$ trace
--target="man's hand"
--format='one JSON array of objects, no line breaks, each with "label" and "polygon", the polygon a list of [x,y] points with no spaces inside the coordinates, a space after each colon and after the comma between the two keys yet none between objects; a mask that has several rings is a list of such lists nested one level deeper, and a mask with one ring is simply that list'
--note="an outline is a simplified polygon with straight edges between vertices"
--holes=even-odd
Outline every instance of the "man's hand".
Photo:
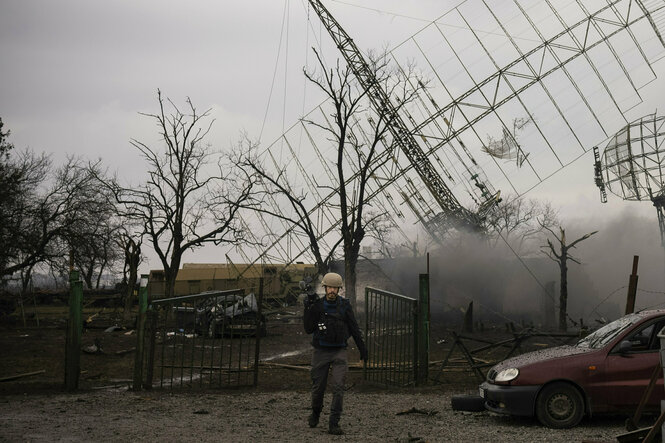
[{"label": "man's hand", "polygon": [[305,308],[308,308],[314,304],[315,304],[318,299],[318,295],[314,292],[310,292],[306,294],[306,299],[305,297],[304,304]]}]

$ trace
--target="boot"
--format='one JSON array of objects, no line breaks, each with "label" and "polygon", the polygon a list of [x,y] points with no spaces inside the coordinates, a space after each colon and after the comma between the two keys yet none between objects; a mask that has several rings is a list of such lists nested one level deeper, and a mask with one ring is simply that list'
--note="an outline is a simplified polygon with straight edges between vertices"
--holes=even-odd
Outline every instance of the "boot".
[{"label": "boot", "polygon": [[342,435],[345,433],[344,432],[339,425],[330,425],[328,431],[329,434],[336,435]]},{"label": "boot", "polygon": [[342,435],[345,433],[344,432],[336,421],[331,421],[330,420],[329,425],[328,433],[334,435]]},{"label": "boot", "polygon": [[320,410],[319,412],[315,411],[312,411],[308,418],[308,424],[310,428],[313,428],[317,426],[319,422],[320,414]]}]

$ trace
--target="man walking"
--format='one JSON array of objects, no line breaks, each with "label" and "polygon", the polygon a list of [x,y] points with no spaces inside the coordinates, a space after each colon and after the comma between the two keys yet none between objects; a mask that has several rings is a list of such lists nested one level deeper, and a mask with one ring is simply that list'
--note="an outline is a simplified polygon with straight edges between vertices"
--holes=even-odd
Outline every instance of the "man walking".
[{"label": "man walking", "polygon": [[314,348],[313,352],[311,373],[312,383],[312,395],[311,402],[312,412],[308,419],[309,427],[316,427],[319,421],[329,370],[332,377],[332,400],[329,418],[329,426],[328,433],[336,435],[340,435],[344,433],[340,427],[339,422],[343,407],[343,397],[346,374],[348,370],[347,349],[347,339],[352,336],[360,353],[361,360],[367,360],[367,350],[351,306],[348,300],[338,294],[343,285],[342,278],[338,273],[327,273],[323,278],[322,282],[325,292],[325,297],[319,298],[317,294],[313,292],[307,295],[305,302],[304,319],[304,328],[307,334],[313,334],[312,344]]}]

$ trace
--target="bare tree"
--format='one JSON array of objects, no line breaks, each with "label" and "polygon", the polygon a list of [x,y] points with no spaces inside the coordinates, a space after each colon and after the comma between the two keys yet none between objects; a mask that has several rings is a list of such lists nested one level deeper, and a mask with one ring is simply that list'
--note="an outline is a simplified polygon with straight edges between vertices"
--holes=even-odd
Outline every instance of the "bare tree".
[{"label": "bare tree", "polygon": [[50,220],[55,214],[51,214],[50,207],[43,199],[42,189],[51,171],[51,160],[45,155],[37,155],[27,149],[17,154],[12,153],[14,146],[7,141],[10,132],[2,132],[3,123],[0,119],[0,190],[0,261],[0,277],[10,276],[15,272],[32,267],[42,260],[45,248],[49,240],[57,234]]},{"label": "bare tree", "polygon": [[187,251],[206,244],[238,245],[246,241],[245,233],[236,216],[239,210],[254,198],[253,191],[254,178],[231,166],[219,155],[214,160],[210,147],[203,143],[214,121],[207,122],[211,110],[199,113],[188,97],[187,102],[187,114],[179,109],[171,100],[167,100],[173,110],[169,115],[165,110],[164,99],[158,89],[159,112],[155,114],[141,114],[156,121],[164,144],[163,148],[154,148],[138,140],[132,140],[132,145],[138,149],[148,164],[148,179],[143,185],[135,187],[124,187],[115,183],[116,199],[123,206],[122,214],[140,224],[161,262],[165,274],[166,296],[173,296],[174,285],[183,254]]},{"label": "bare tree", "polygon": [[69,238],[70,244],[70,249],[75,266],[80,269],[83,280],[89,289],[99,288],[101,278],[106,270],[111,270],[113,266],[119,259],[121,251],[114,239],[119,226],[115,224],[113,218],[91,220],[84,231],[73,232]]},{"label": "bare tree", "polygon": [[121,220],[116,216],[117,210],[111,191],[106,184],[108,179],[99,162],[84,164],[81,160],[67,162],[68,173],[64,176],[76,180],[85,177],[87,181],[85,188],[81,189],[80,197],[85,203],[82,207],[75,222],[70,224],[65,230],[65,239],[73,265],[80,269],[82,278],[89,289],[99,288],[101,279],[105,271],[112,271],[113,267],[120,257],[121,251],[114,240],[122,224]]},{"label": "bare tree", "polygon": [[[381,109],[372,109],[368,104],[370,89],[361,87],[353,81],[353,75],[349,66],[341,66],[339,61],[334,69],[328,69],[315,49],[320,71],[320,75],[304,70],[307,79],[318,87],[328,98],[333,108],[331,126],[310,120],[306,121],[325,131],[336,148],[336,169],[338,182],[333,187],[338,196],[337,207],[340,217],[340,230],[345,268],[345,294],[353,304],[356,300],[356,267],[360,253],[361,244],[366,235],[368,226],[380,219],[384,213],[366,211],[370,203],[368,196],[368,181],[391,157],[386,155],[383,160],[378,160],[381,149],[393,150],[389,128],[398,114]],[[425,85],[420,81],[410,82],[415,76],[411,67],[405,72],[397,72],[389,68],[388,56],[386,52],[379,55],[370,55],[370,65],[374,79],[395,102],[397,111],[401,111],[415,98],[417,91]],[[367,119],[368,129],[361,127],[359,115],[370,112],[371,117]]]},{"label": "bare tree", "polygon": [[387,258],[392,258],[403,252],[403,245],[396,244],[392,235],[393,233],[393,226],[388,215],[384,214],[376,218],[373,224],[367,227],[366,233],[366,237],[374,240],[375,251],[380,257]]},{"label": "bare tree", "polygon": [[[285,166],[275,165],[276,172],[271,173],[256,155],[257,145],[245,137],[240,144],[236,157],[235,164],[257,178],[257,184],[261,185],[259,192],[265,193],[263,200],[272,200],[273,204],[269,205],[254,205],[253,210],[284,221],[295,231],[303,234],[307,237],[309,248],[315,260],[317,273],[322,274],[327,272],[337,247],[341,242],[341,238],[324,252],[320,239],[321,233],[316,229],[316,224],[312,218],[313,212],[305,207],[306,194],[302,191],[297,190],[288,180]],[[274,208],[291,208],[292,211],[278,210]]]},{"label": "bare tree", "polygon": [[44,156],[36,156],[28,151],[21,154],[13,165],[16,171],[27,171],[16,173],[24,180],[18,184],[18,193],[3,209],[4,224],[2,237],[4,244],[1,275],[8,276],[21,270],[25,282],[29,281],[34,265],[66,256],[71,246],[71,239],[74,232],[83,233],[88,227],[89,220],[102,220],[101,208],[105,207],[99,196],[99,189],[94,175],[88,173],[80,159],[70,158],[59,168],[52,170],[50,160]]},{"label": "bare tree", "polygon": [[586,234],[570,243],[567,243],[565,230],[559,226],[559,236],[553,230],[548,227],[542,226],[558,241],[558,252],[551,240],[547,238],[547,245],[542,246],[543,252],[559,265],[560,273],[560,288],[559,311],[559,329],[566,332],[567,326],[567,309],[568,293],[567,280],[568,260],[580,265],[580,261],[570,255],[570,250],[576,247],[577,244],[587,239],[599,231],[595,231]]},{"label": "bare tree", "polygon": [[553,229],[559,224],[557,214],[549,202],[543,202],[533,199],[527,199],[521,197],[503,199],[493,210],[488,213],[485,223],[488,233],[488,239],[493,240],[494,244],[503,239],[518,251],[522,250],[526,247],[533,245],[535,241],[542,240],[542,236],[546,228]]}]

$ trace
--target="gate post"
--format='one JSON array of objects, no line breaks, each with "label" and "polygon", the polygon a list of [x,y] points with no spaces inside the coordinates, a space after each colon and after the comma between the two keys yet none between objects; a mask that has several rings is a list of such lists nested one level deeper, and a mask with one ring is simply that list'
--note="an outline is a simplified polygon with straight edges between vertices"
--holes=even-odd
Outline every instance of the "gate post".
[{"label": "gate post", "polygon": [[[365,316],[363,328],[365,332],[365,341],[368,347],[369,348],[370,338],[369,340],[370,310],[370,302],[369,298],[370,294],[370,290],[369,287],[365,287],[365,305],[364,303],[365,311]],[[363,379],[368,381],[368,369],[367,358],[363,362]],[[369,349],[368,350],[368,356],[369,354]]]},{"label": "gate post", "polygon": [[147,287],[148,275],[142,273],[138,295],[137,333],[137,342],[134,366],[133,389],[135,391],[141,390],[143,374],[143,364],[145,337],[145,332],[147,305]]},{"label": "gate post", "polygon": [[66,343],[65,370],[65,387],[67,391],[72,391],[78,388],[80,372],[80,361],[82,325],[82,282],[79,277],[79,272],[71,269],[70,274],[69,320],[68,323]]},{"label": "gate post", "polygon": [[418,343],[417,350],[417,357],[418,367],[416,383],[418,385],[426,384],[428,378],[429,358],[429,329],[430,325],[429,316],[430,299],[429,294],[429,274],[419,274],[419,281],[418,316],[417,339]]},{"label": "gate post", "polygon": [[154,307],[150,310],[148,315],[150,323],[149,334],[149,340],[147,350],[147,363],[145,380],[143,386],[144,389],[148,390],[152,389],[154,370],[155,355],[158,312]]},{"label": "gate post", "polygon": [[254,362],[253,385],[254,387],[258,386],[259,367],[260,347],[262,323],[261,320],[263,315],[262,312],[262,306],[264,295],[264,277],[259,278],[259,295],[257,303],[258,312],[257,313],[256,332],[256,336]]}]

